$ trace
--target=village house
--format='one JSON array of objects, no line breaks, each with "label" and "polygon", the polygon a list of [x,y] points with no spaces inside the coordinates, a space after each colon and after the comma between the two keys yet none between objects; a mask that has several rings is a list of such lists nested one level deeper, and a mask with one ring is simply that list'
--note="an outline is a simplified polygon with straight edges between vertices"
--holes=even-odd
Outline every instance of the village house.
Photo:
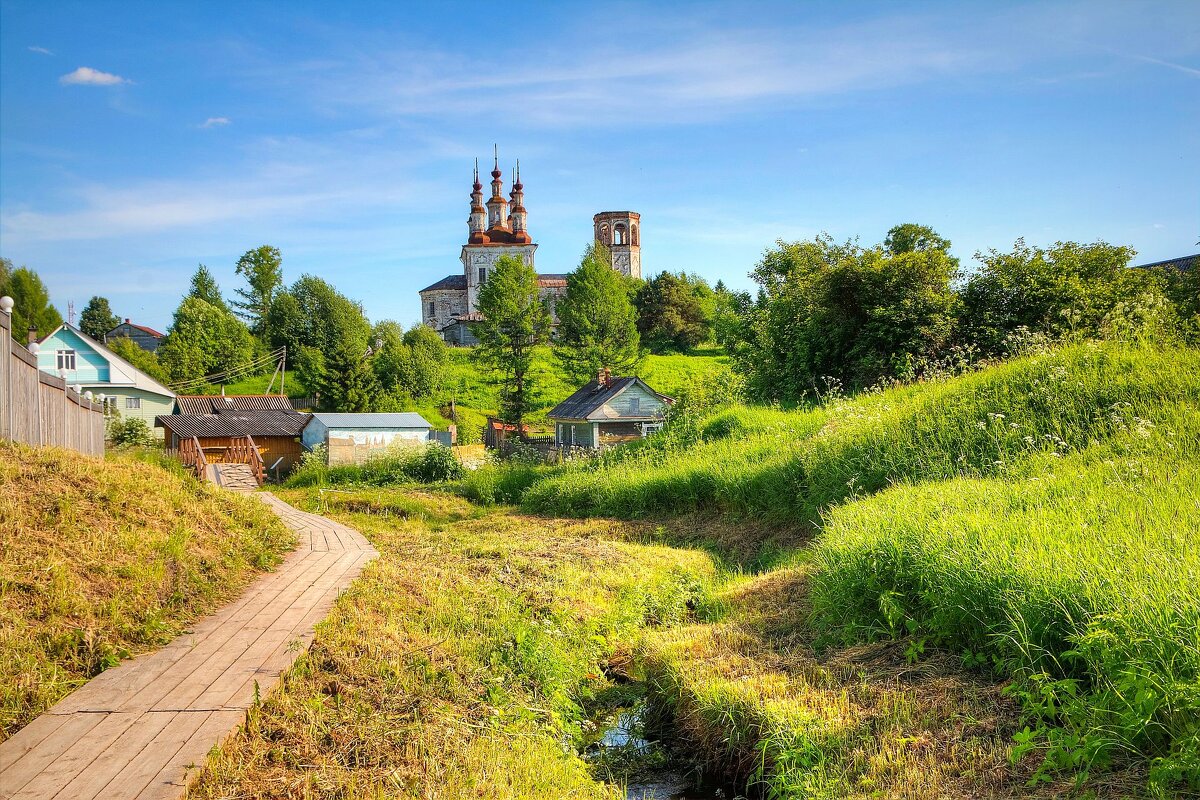
[{"label": "village house", "polygon": [[64,378],[68,385],[79,387],[80,392],[91,391],[96,398],[102,395],[106,408],[116,412],[124,419],[139,418],[152,426],[157,415],[170,412],[175,403],[175,393],[69,323],[65,323],[38,342],[38,368],[44,372]]},{"label": "village house", "polygon": [[105,333],[104,338],[106,344],[112,342],[118,338],[127,338],[142,349],[148,352],[155,352],[158,348],[165,335],[150,327],[132,323],[127,317],[122,323]]},{"label": "village house", "polygon": [[423,446],[434,438],[431,424],[420,415],[412,412],[388,413],[337,413],[315,412],[302,432],[301,443],[309,451],[319,446],[325,446],[328,464],[356,464],[394,448]]},{"label": "village house", "polygon": [[666,411],[675,400],[655,391],[638,377],[613,377],[607,369],[598,373],[597,379],[588,383],[550,411],[546,416],[555,423],[555,445],[561,448],[574,447],[597,449],[642,438],[662,428]]}]

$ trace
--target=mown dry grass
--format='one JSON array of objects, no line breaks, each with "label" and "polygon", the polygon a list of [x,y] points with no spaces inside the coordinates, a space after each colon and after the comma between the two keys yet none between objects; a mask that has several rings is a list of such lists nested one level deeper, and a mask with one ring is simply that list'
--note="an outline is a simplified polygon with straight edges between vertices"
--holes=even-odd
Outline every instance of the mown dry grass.
[{"label": "mown dry grass", "polygon": [[[363,531],[381,552],[319,626],[311,650],[299,659],[264,705],[252,711],[245,729],[213,755],[189,797],[373,797],[620,798],[617,788],[593,779],[585,763],[563,744],[581,729],[588,699],[607,685],[606,659],[645,628],[676,624],[691,615],[716,573],[709,556],[699,551],[635,543],[652,532],[652,526],[635,525],[613,537],[607,521],[545,520],[498,512],[481,515],[459,498],[419,496],[397,490],[325,495],[332,514]],[[316,509],[316,492],[283,492],[289,502]]]},{"label": "mown dry grass", "polygon": [[127,457],[98,460],[55,448],[33,448],[0,442],[0,742],[94,675],[129,656],[167,642],[189,622],[235,596],[259,571],[271,568],[294,543],[294,537],[259,501],[223,492],[162,468]]}]

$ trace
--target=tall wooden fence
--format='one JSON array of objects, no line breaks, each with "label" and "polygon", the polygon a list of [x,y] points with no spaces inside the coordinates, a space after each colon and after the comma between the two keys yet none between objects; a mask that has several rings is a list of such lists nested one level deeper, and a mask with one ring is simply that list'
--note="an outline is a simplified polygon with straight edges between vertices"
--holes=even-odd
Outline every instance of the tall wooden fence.
[{"label": "tall wooden fence", "polygon": [[63,378],[45,373],[38,369],[36,356],[11,338],[11,315],[0,310],[0,440],[12,440],[34,445],[53,445],[69,448],[89,455],[102,456],[104,452],[105,420],[101,403],[90,401],[69,388]]}]

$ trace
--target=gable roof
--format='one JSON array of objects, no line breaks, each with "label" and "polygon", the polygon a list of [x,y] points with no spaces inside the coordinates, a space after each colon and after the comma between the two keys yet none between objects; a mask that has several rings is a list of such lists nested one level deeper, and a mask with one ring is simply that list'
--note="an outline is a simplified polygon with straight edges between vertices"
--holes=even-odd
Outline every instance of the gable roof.
[{"label": "gable roof", "polygon": [[127,326],[136,329],[153,337],[160,339],[165,337],[165,334],[147,326],[132,323],[129,318],[106,332],[106,336],[111,335],[114,331]]},{"label": "gable roof", "polygon": [[253,437],[297,437],[312,418],[311,414],[290,411],[268,410],[244,410],[240,411],[228,411],[218,414],[185,414],[161,415],[155,418],[155,427],[162,427],[183,438],[194,436],[204,438],[237,437],[249,435]]},{"label": "gable roof", "polygon": [[110,379],[101,385],[125,386],[139,389],[166,397],[175,397],[175,393],[167,387],[119,356],[104,345],[94,340],[70,323],[64,323],[39,341],[39,345],[65,329],[71,332],[81,339],[83,344],[105,360],[108,364],[110,372]]},{"label": "gable roof", "polygon": [[420,414],[413,412],[379,413],[341,413],[317,412],[311,416],[329,428],[422,428],[427,429],[433,427]]},{"label": "gable roof", "polygon": [[290,412],[294,410],[289,398],[284,395],[177,395],[177,414],[216,414],[229,411],[245,411],[252,410],[263,411],[270,410]]},{"label": "gable roof", "polygon": [[[582,387],[547,413],[547,417],[553,419],[587,419],[606,404],[635,384],[642,386],[646,391],[662,400],[665,405],[673,404],[673,399],[655,391],[638,377],[611,377],[606,387],[595,380]],[[648,417],[652,415],[640,415]]]}]

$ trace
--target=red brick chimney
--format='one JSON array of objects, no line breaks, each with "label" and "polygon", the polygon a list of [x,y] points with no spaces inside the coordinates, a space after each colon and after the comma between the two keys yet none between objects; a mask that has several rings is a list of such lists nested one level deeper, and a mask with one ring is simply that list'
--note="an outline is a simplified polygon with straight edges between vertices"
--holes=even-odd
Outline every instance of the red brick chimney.
[{"label": "red brick chimney", "polygon": [[37,342],[38,338],[38,332],[37,328],[31,325],[27,333],[27,344],[31,344]]},{"label": "red brick chimney", "polygon": [[601,368],[598,372],[597,383],[600,388],[609,388],[611,381],[611,371],[607,368]]}]

